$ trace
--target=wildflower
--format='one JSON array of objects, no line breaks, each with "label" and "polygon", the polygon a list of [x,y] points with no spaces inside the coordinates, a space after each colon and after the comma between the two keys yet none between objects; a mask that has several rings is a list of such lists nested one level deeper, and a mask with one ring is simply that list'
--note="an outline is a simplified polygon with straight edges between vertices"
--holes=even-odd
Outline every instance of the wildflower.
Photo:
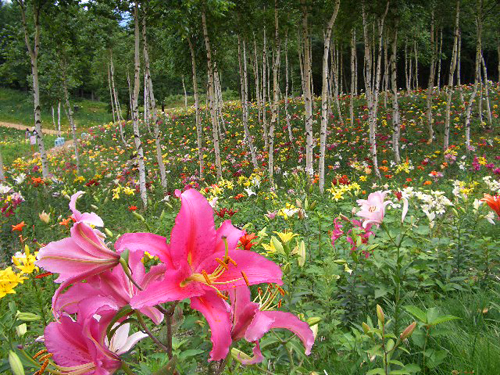
[{"label": "wildflower", "polygon": [[15,266],[24,274],[30,274],[34,272],[34,271],[39,269],[35,265],[36,258],[35,255],[30,254],[30,249],[26,244],[24,253],[18,252],[12,257],[12,261]]},{"label": "wildflower", "polygon": [[369,194],[369,195],[367,200],[356,200],[361,209],[357,214],[357,216],[364,218],[363,223],[364,229],[369,224],[374,224],[378,225],[382,223],[384,217],[385,211],[385,207],[392,202],[388,201],[383,202],[388,191],[379,191]]},{"label": "wildflower", "polygon": [[25,222],[23,220],[21,223],[14,225],[12,225],[12,230],[13,232],[16,231],[22,232],[24,226],[26,226]]},{"label": "wildflower", "polygon": [[72,217],[77,223],[82,222],[87,224],[96,226],[101,227],[105,225],[102,220],[97,214],[93,213],[82,213],[76,209],[76,202],[79,197],[85,193],[80,191],[72,195],[70,202],[69,207],[73,214]]},{"label": "wildflower", "polygon": [[43,213],[39,213],[39,217],[41,221],[47,224],[50,222],[50,214],[48,214],[44,211],[41,212]]},{"label": "wildflower", "polygon": [[139,208],[137,206],[133,205],[132,205],[128,207],[129,211],[135,211]]},{"label": "wildflower", "polygon": [[486,202],[491,209],[496,212],[499,218],[500,218],[500,195],[496,195],[492,196],[488,194],[485,194],[482,200],[482,201]]},{"label": "wildflower", "polygon": [[122,366],[120,356],[128,351],[139,341],[148,335],[138,332],[128,337],[130,326],[127,322],[118,328],[112,338],[108,341],[106,331],[117,311],[117,307],[100,296],[85,305],[80,305],[78,309],[77,320],[73,321],[69,316],[62,316],[59,321],[50,323],[45,329],[44,340],[47,350],[52,356],[56,369],[67,375],[88,374],[112,374]]},{"label": "wildflower", "polygon": [[15,294],[15,288],[19,284],[23,282],[27,278],[20,273],[15,273],[12,269],[12,267],[8,267],[0,271],[0,299],[4,297],[8,294]]},{"label": "wildflower", "polygon": [[280,311],[273,311],[272,306],[276,297],[280,294],[285,294],[280,287],[274,287],[270,285],[265,293],[260,293],[255,302],[251,300],[250,290],[247,286],[243,286],[230,290],[232,325],[231,334],[233,341],[244,339],[248,342],[256,344],[253,350],[253,357],[238,353],[236,357],[240,362],[247,365],[259,363],[264,359],[260,350],[259,341],[264,335],[272,329],[287,329],[299,337],[305,347],[305,354],[310,355],[314,341],[314,336],[313,332],[307,323],[302,321],[293,314]]},{"label": "wildflower", "polygon": [[239,241],[239,247],[245,250],[249,250],[252,248],[251,247],[255,245],[252,241],[257,238],[256,234],[252,233],[250,234],[246,234],[241,237]]},{"label": "wildflower", "polygon": [[335,246],[335,242],[345,233],[342,231],[343,225],[339,223],[340,217],[339,219],[338,217],[334,219],[334,230],[333,230],[331,235],[332,241],[332,245]]},{"label": "wildflower", "polygon": [[291,232],[284,231],[286,232],[275,232],[277,231],[273,232],[278,235],[280,239],[283,244],[286,244],[291,241],[294,237],[298,236],[299,235]]},{"label": "wildflower", "polygon": [[181,199],[181,208],[171,233],[170,243],[168,246],[165,238],[148,233],[131,233],[123,235],[115,244],[115,248],[120,252],[126,249],[147,251],[156,256],[166,265],[162,280],[153,282],[144,290],[133,297],[130,304],[134,310],[160,303],[191,298],[191,308],[201,312],[208,321],[212,334],[213,347],[210,354],[211,360],[221,360],[227,356],[231,342],[229,314],[227,310],[226,297],[221,292],[237,286],[265,283],[281,283],[281,270],[277,265],[258,254],[251,251],[236,250],[237,245],[244,232],[234,227],[228,219],[217,230],[215,229],[213,209],[201,193],[191,188],[183,193],[175,192]]},{"label": "wildflower", "polygon": [[62,222],[59,222],[59,225],[69,227],[69,225],[72,221],[71,217],[69,217],[67,218],[60,221]]}]

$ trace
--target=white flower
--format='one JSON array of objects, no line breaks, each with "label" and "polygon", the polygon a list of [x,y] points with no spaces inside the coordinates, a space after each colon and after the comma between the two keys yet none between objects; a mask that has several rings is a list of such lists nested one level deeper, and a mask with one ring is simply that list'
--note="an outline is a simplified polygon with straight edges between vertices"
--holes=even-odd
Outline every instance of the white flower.
[{"label": "white flower", "polygon": [[249,197],[253,195],[256,195],[256,193],[249,188],[246,188],[244,189],[246,193]]},{"label": "white flower", "polygon": [[26,174],[22,173],[19,174],[19,175],[14,178],[15,183],[18,184],[22,184],[20,183],[24,182],[25,178],[26,178]]},{"label": "white flower", "polygon": [[107,338],[105,339],[109,349],[118,355],[121,355],[127,352],[139,341],[148,336],[142,332],[137,332],[129,336],[130,327],[130,323],[125,323],[116,329],[115,333],[111,339],[109,343],[107,343]]},{"label": "white flower", "polygon": [[495,213],[492,211],[491,211],[486,215],[483,217],[492,224],[495,225]]}]

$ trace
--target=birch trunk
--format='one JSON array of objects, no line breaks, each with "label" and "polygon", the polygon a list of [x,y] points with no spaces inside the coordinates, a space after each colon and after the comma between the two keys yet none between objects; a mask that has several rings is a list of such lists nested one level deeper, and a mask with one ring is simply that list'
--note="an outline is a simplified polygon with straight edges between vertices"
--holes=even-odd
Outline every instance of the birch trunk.
[{"label": "birch trunk", "polygon": [[354,99],[357,94],[356,91],[356,63],[355,65],[356,57],[356,30],[353,28],[351,32],[351,82],[350,113],[350,122],[352,126],[354,123]]},{"label": "birch trunk", "polygon": [[304,60],[303,64],[304,68],[304,83],[305,121],[306,143],[306,171],[312,180],[314,173],[313,161],[314,153],[313,115],[311,84],[311,61],[308,19],[309,13],[307,7],[308,6],[306,0],[301,0],[302,12],[302,24],[303,40]]},{"label": "birch trunk", "polygon": [[401,163],[399,143],[400,137],[400,116],[398,98],[397,75],[397,50],[398,22],[395,26],[394,36],[392,42],[391,70],[391,83],[393,94],[392,102],[393,108],[392,112],[393,122],[393,150],[396,164]]},{"label": "birch trunk", "polygon": [[123,128],[123,122],[122,112],[118,96],[117,91],[115,87],[114,74],[114,66],[113,61],[112,50],[110,50],[110,66],[111,82],[116,111],[117,113],[117,118],[119,125],[119,131],[122,142],[127,149],[128,145],[125,138]]},{"label": "birch trunk", "polygon": [[419,89],[419,85],[418,68],[418,49],[417,42],[415,39],[414,44],[415,62],[415,89],[417,90]]},{"label": "birch trunk", "polygon": [[202,138],[203,134],[199,101],[197,76],[195,51],[190,37],[188,36],[187,40],[189,45],[191,57],[192,70],[193,82],[193,90],[195,111],[197,138],[198,157],[199,163],[199,169],[200,179],[203,179],[203,173],[204,165],[202,149]]},{"label": "birch trunk", "polygon": [[163,160],[161,144],[161,135],[157,118],[157,111],[152,78],[151,75],[149,55],[147,40],[146,23],[146,17],[143,17],[142,29],[143,45],[143,56],[145,68],[145,82],[147,85],[147,91],[146,89],[151,111],[153,127],[153,132],[155,140],[156,153],[156,157],[160,174],[160,183],[165,193],[167,186],[167,182],[165,166]]},{"label": "birch trunk", "polygon": [[134,46],[134,87],[131,100],[132,104],[132,115],[134,135],[134,141],[137,153],[137,158],[139,173],[139,178],[140,196],[145,209],[147,206],[146,177],[143,145],[140,137],[139,124],[139,111],[138,100],[140,89],[140,40],[139,25],[138,2],[136,2],[134,6],[134,35],[135,41]]},{"label": "birch trunk", "polygon": [[112,111],[113,123],[114,125],[116,122],[116,118],[114,100],[111,85],[110,71],[109,62],[108,65],[108,83],[110,94],[111,107]]},{"label": "birch trunk", "polygon": [[[329,55],[330,44],[333,28],[338,12],[340,4],[340,0],[336,0],[333,13],[328,22],[324,35],[323,59],[322,64],[322,103],[320,135],[320,147],[319,170],[319,189],[323,195],[325,182],[325,158],[328,122],[328,95]],[[338,100],[338,93],[335,92],[336,99]],[[339,109],[339,116],[340,114],[340,107]]]},{"label": "birch trunk", "polygon": [[214,145],[215,161],[217,173],[217,178],[219,181],[222,177],[222,170],[220,152],[217,112],[216,105],[216,100],[214,90],[214,69],[212,59],[212,52],[209,39],[206,21],[206,11],[204,6],[202,12],[202,25],[205,44],[207,52],[207,70],[208,74],[207,93],[207,98],[209,106],[212,123],[213,143]]},{"label": "birch trunk", "polygon": [[[373,67],[372,48],[375,49],[375,46],[370,46],[370,40],[368,30],[368,23],[365,8],[365,3],[363,0],[362,5],[363,26],[365,41],[365,66],[366,70],[365,77],[366,95],[368,104],[369,120],[369,139],[371,155],[372,157],[373,167],[378,178],[381,178],[378,164],[376,139],[377,121],[377,116],[381,70],[381,63],[383,36],[384,22],[388,12],[390,2],[387,1],[385,12],[379,20],[378,31],[378,54],[374,70]],[[372,87],[372,72],[375,71],[374,83]]]},{"label": "birch trunk", "polygon": [[407,44],[407,40],[405,40],[404,49],[405,68],[405,80],[407,95],[409,94],[410,90],[410,81],[408,65],[408,57]]},{"label": "birch trunk", "polygon": [[278,0],[274,0],[275,34],[274,58],[273,65],[273,93],[272,114],[269,132],[269,138],[268,142],[269,148],[268,172],[271,182],[273,182],[274,174],[274,133],[278,120],[279,98],[279,79],[278,77],[280,65],[280,60],[281,50],[279,34],[278,5]]},{"label": "birch trunk", "polygon": [[184,95],[184,103],[186,111],[187,111],[188,107],[188,98],[186,88],[184,77],[183,75],[182,78],[182,83]]},{"label": "birch trunk", "polygon": [[31,66],[33,87],[34,111],[34,116],[37,141],[42,167],[42,174],[43,178],[48,178],[50,173],[45,148],[42,130],[42,126],[40,100],[38,72],[38,57],[40,49],[40,40],[41,28],[39,20],[40,12],[40,6],[37,2],[33,2],[33,11],[34,27],[35,33],[33,47],[31,43],[26,18],[25,0],[18,0],[21,12],[22,21],[26,46],[27,47],[31,62]]},{"label": "birch trunk", "polygon": [[293,148],[295,149],[294,138],[290,118],[290,114],[288,109],[289,101],[288,93],[289,91],[289,72],[288,49],[288,39],[286,34],[285,41],[285,101],[284,105],[285,115],[288,133],[290,142]]},{"label": "birch trunk", "polygon": [[58,135],[60,138],[61,134],[61,101],[58,101],[58,118],[57,125]]},{"label": "birch trunk", "polygon": [[453,85],[454,81],[454,74],[456,69],[457,55],[458,46],[459,30],[460,3],[460,0],[457,0],[456,7],[455,23],[454,36],[454,41],[448,79],[448,85],[446,90],[447,94],[446,111],[445,120],[444,139],[443,146],[444,150],[447,150],[449,146],[450,128],[450,116],[452,96],[454,91]]},{"label": "birch trunk", "polygon": [[267,116],[266,101],[267,85],[268,81],[267,76],[267,46],[266,29],[264,25],[263,34],[263,42],[262,65],[262,96],[261,94],[262,102],[262,125],[263,125],[265,149],[269,148],[268,147],[268,135]]},{"label": "birch trunk", "polygon": [[241,37],[242,36],[238,35],[238,59],[240,75],[240,89],[242,108],[242,118],[244,130],[244,136],[245,142],[249,149],[254,170],[258,169],[258,166],[254,148],[252,138],[249,131],[248,124],[248,117],[249,113],[248,108],[248,92],[246,57],[246,49],[244,40],[242,47]]},{"label": "birch trunk", "polygon": [[435,76],[435,23],[434,10],[433,8],[431,15],[430,45],[431,53],[430,71],[429,73],[427,93],[427,118],[429,133],[429,143],[434,139],[433,120],[432,112],[433,96],[433,88]]},{"label": "birch trunk", "polygon": [[484,82],[485,92],[485,96],[487,115],[489,127],[491,128],[492,124],[492,117],[490,101],[489,90],[489,86],[487,68],[485,62],[484,57],[481,52],[481,63],[483,72]]},{"label": "birch trunk", "polygon": [[258,121],[261,125],[262,124],[263,118],[262,112],[261,93],[260,77],[259,70],[259,66],[257,50],[257,44],[256,39],[254,33],[253,43],[254,47],[253,68],[255,87],[256,101],[258,112]]},{"label": "birch trunk", "polygon": [[[335,69],[331,73],[333,77],[333,92],[334,100],[336,105],[338,117],[340,123],[344,123],[339,97],[339,69],[340,71],[339,64],[339,51],[338,49],[334,49],[335,53],[331,55],[334,57],[334,65]],[[335,6],[336,8],[336,4],[335,2]]]},{"label": "birch trunk", "polygon": [[438,93],[440,92],[441,86],[441,75],[442,61],[442,57],[443,37],[443,30],[444,29],[440,28],[440,38],[439,43],[438,60],[437,79],[437,80],[436,84]]},{"label": "birch trunk", "polygon": [[[75,152],[75,158],[76,162],[77,174],[80,175],[80,162],[78,150],[78,141],[76,131],[76,125],[74,121],[73,114],[73,110],[70,102],[67,82],[67,78],[66,71],[67,71],[65,61],[62,62],[63,88],[65,101],[66,111],[67,116],[69,121],[72,134],[74,150]],[[60,109],[60,102],[59,107]]]},{"label": "birch trunk", "polygon": [[465,108],[465,102],[463,94],[463,91],[461,83],[461,33],[459,29],[458,47],[457,66],[457,84],[460,96],[460,97],[462,108]]},{"label": "birch trunk", "polygon": [[[55,112],[54,107],[55,106],[51,105],[51,110],[52,118],[53,126],[54,130],[57,130],[57,128],[55,120]],[[59,133],[58,136],[60,136]]]}]

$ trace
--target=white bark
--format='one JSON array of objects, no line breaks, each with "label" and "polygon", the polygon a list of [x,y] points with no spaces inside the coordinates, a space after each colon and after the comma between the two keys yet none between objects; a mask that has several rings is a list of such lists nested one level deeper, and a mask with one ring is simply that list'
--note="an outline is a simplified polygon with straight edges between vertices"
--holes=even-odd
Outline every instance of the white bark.
[{"label": "white bark", "polygon": [[31,43],[26,18],[25,0],[17,0],[20,7],[26,47],[27,47],[31,62],[31,67],[33,84],[34,116],[37,141],[42,165],[42,174],[43,178],[49,178],[49,169],[42,131],[42,126],[40,100],[38,70],[38,57],[40,49],[40,39],[41,29],[39,17],[40,15],[40,4],[36,2],[33,2],[33,16],[35,33],[33,47]]},{"label": "white bark", "polygon": [[217,178],[219,181],[222,177],[222,171],[219,140],[218,123],[217,115],[216,100],[214,90],[214,69],[212,59],[212,54],[206,21],[205,7],[202,10],[202,23],[205,45],[207,52],[207,63],[208,79],[207,98],[210,110],[212,125],[213,141],[215,157],[215,161],[217,172]]},{"label": "white bark", "polygon": [[204,165],[202,149],[202,140],[203,132],[201,120],[200,105],[199,106],[198,86],[197,77],[196,60],[194,48],[190,37],[188,36],[187,40],[190,48],[193,82],[193,90],[195,110],[196,125],[197,135],[197,142],[199,165],[199,171],[200,179],[203,179],[203,173]]},{"label": "white bark", "polygon": [[309,35],[308,16],[309,16],[307,0],[301,0],[302,12],[302,24],[304,60],[303,62],[304,70],[304,83],[305,121],[306,143],[306,172],[312,180],[314,173],[313,158],[314,160],[314,148],[313,119],[312,97],[311,86],[311,63],[312,65],[311,57],[310,42]]},{"label": "white bark", "polygon": [[[320,133],[320,148],[319,171],[319,188],[321,193],[324,193],[325,177],[325,161],[326,145],[328,126],[328,84],[329,66],[328,62],[329,58],[330,43],[334,24],[337,16],[340,5],[340,0],[336,0],[333,12],[328,22],[324,35],[323,59],[322,64],[322,109]],[[335,92],[336,100],[338,100],[338,93],[336,88]],[[339,84],[334,83],[337,89]],[[340,106],[338,109],[340,114]]]},{"label": "white bark", "polygon": [[448,149],[449,145],[450,127],[450,116],[452,96],[454,91],[453,86],[454,78],[454,74],[456,69],[457,55],[458,46],[459,30],[460,3],[460,0],[457,0],[456,7],[455,22],[454,37],[454,41],[450,66],[449,76],[448,77],[447,96],[446,109],[445,120],[444,139],[443,146],[444,150]]},{"label": "white bark", "polygon": [[147,40],[146,25],[146,18],[144,15],[143,20],[143,27],[142,31],[143,39],[143,54],[145,69],[145,83],[147,87],[144,89],[149,99],[149,103],[151,110],[156,151],[156,157],[160,174],[160,182],[165,192],[167,188],[167,182],[165,166],[163,160],[161,144],[161,135],[157,118],[156,100],[155,100],[152,77],[151,76],[149,56]]},{"label": "white bark", "polygon": [[392,45],[391,68],[391,83],[393,94],[392,100],[393,108],[392,114],[393,126],[393,149],[395,160],[395,162],[399,164],[401,161],[399,145],[400,135],[400,115],[398,99],[397,74],[397,45],[398,25],[396,22]]},{"label": "white bark", "polygon": [[145,169],[143,144],[140,137],[139,122],[139,113],[138,98],[140,90],[140,40],[139,25],[138,2],[136,2],[134,8],[134,34],[135,40],[134,47],[134,85],[131,102],[132,108],[132,115],[134,135],[134,141],[137,153],[137,158],[139,173],[139,178],[140,196],[145,209],[147,206],[146,173]]},{"label": "white bark", "polygon": [[[66,113],[69,121],[72,134],[76,165],[77,170],[77,174],[80,175],[80,162],[78,150],[78,141],[76,131],[76,125],[74,121],[73,114],[73,110],[70,102],[68,89],[67,85],[66,64],[64,60],[62,63],[63,86],[64,96],[66,109]],[[58,110],[58,114],[60,114],[60,103],[59,101]],[[58,116],[58,121],[60,125],[60,116]]]}]

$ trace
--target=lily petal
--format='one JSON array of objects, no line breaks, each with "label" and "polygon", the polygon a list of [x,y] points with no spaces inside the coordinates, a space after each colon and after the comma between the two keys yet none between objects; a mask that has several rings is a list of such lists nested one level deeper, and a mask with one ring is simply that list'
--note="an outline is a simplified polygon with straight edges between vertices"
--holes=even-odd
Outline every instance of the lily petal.
[{"label": "lily petal", "polygon": [[229,307],[226,302],[215,293],[210,291],[201,296],[197,297],[191,299],[191,308],[192,308],[202,313],[206,319],[210,327],[211,333],[211,339],[213,346],[210,355],[210,360],[215,361],[222,360],[227,356],[231,342],[231,324],[230,320]]},{"label": "lily petal", "polygon": [[225,220],[220,227],[216,230],[216,245],[215,252],[225,251],[225,242],[223,239],[225,236],[228,246],[228,250],[234,250],[237,246],[240,239],[244,234],[245,236],[245,231],[239,229],[233,226],[230,220]]},{"label": "lily petal", "polygon": [[72,195],[70,202],[69,207],[73,214],[72,215],[76,222],[82,222],[96,226],[103,227],[104,225],[103,221],[97,214],[93,213],[82,213],[76,209],[76,202],[79,197],[85,193],[82,190]]},{"label": "lily petal", "polygon": [[181,194],[181,208],[176,218],[174,226],[171,233],[170,252],[175,268],[185,267],[185,261],[194,268],[208,256],[214,253],[216,241],[216,234],[214,222],[213,209],[202,194],[193,189],[189,189]]},{"label": "lily petal", "polygon": [[116,241],[114,246],[117,252],[120,253],[127,249],[133,252],[139,252],[143,253],[147,252],[153,256],[156,256],[170,268],[174,268],[170,254],[169,247],[167,243],[167,239],[165,237],[149,233],[127,233],[123,235]]},{"label": "lily petal", "polygon": [[131,307],[134,309],[140,309],[144,307],[151,307],[161,303],[172,301],[177,301],[202,295],[206,292],[200,287],[199,283],[194,282],[190,282],[183,286],[180,285],[186,278],[186,273],[175,270],[169,270],[164,273],[164,280],[151,282],[146,289],[134,296],[131,301]]},{"label": "lily petal", "polygon": [[272,329],[281,328],[289,330],[299,337],[306,349],[305,354],[308,355],[311,353],[311,349],[314,343],[314,336],[312,331],[307,323],[302,321],[292,314],[280,311],[261,311],[256,314],[252,322],[249,326],[245,334],[245,339],[248,341],[253,342],[262,338],[265,333]]},{"label": "lily petal", "polygon": [[[224,290],[235,287],[247,285],[242,276],[242,272],[244,272],[248,281],[249,285],[253,285],[263,283],[271,283],[282,284],[282,271],[278,265],[259,254],[251,251],[241,250],[229,251],[229,256],[236,262],[236,266],[230,263],[227,270],[217,279],[217,283],[226,283],[217,285],[218,290]],[[216,269],[219,264],[216,260],[216,258],[222,259],[224,256],[224,252],[220,252],[214,254],[197,268],[200,273],[202,269],[211,272]]]}]

